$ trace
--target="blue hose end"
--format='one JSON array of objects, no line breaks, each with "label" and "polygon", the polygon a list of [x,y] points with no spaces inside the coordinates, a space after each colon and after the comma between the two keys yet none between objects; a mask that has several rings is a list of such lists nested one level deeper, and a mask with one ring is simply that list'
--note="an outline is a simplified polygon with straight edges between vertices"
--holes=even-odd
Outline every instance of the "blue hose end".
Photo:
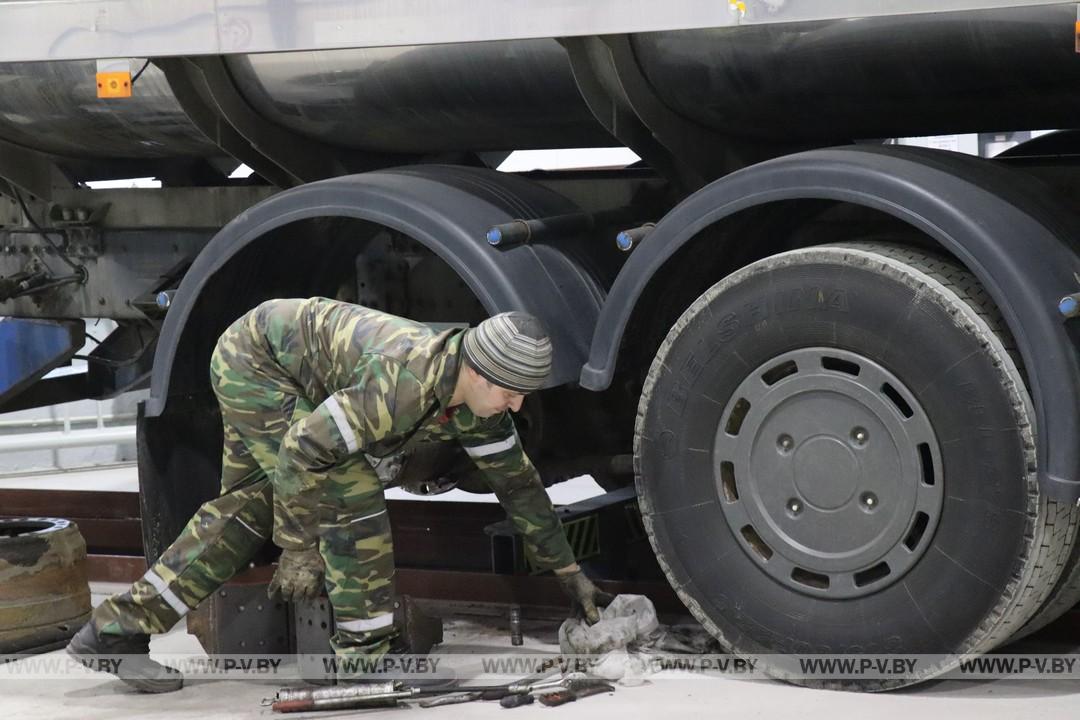
[{"label": "blue hose end", "polygon": [[503,233],[497,228],[491,228],[486,235],[487,242],[492,246],[498,246],[503,241]]},{"label": "blue hose end", "polygon": [[1077,315],[1080,310],[1080,304],[1074,296],[1066,296],[1059,301],[1058,309],[1061,314],[1066,317],[1072,317]]},{"label": "blue hose end", "polygon": [[630,250],[633,246],[633,240],[629,233],[625,231],[618,233],[616,240],[616,244],[619,250],[626,252]]},{"label": "blue hose end", "polygon": [[165,290],[157,294],[155,300],[158,307],[163,310],[168,309],[171,304],[171,294]]}]

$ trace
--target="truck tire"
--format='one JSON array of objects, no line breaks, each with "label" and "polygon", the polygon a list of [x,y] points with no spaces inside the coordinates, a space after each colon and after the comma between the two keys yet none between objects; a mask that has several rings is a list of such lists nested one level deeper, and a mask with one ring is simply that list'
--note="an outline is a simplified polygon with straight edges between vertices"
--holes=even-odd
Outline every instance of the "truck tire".
[{"label": "truck tire", "polygon": [[1056,585],[1043,604],[1032,618],[1010,640],[1018,640],[1037,632],[1059,618],[1075,606],[1080,603],[1080,541],[1074,544],[1072,552]]},{"label": "truck tire", "polygon": [[76,526],[68,520],[49,518],[0,518],[0,654],[40,652],[61,647],[89,618],[91,607],[86,561],[86,544]]},{"label": "truck tire", "polygon": [[[738,655],[852,653],[952,654],[984,652],[1003,642],[1029,619],[1050,594],[1076,539],[1076,510],[1039,494],[1031,403],[995,307],[974,277],[955,263],[921,251],[883,242],[810,247],[776,255],[741,269],[704,292],[673,326],[653,361],[641,396],[635,433],[635,476],[645,527],[665,574],[690,611],[730,651]],[[918,682],[948,670],[952,663],[944,658],[902,678],[844,680],[807,677],[795,664],[777,663],[765,669],[774,676],[807,686],[882,691]]]}]

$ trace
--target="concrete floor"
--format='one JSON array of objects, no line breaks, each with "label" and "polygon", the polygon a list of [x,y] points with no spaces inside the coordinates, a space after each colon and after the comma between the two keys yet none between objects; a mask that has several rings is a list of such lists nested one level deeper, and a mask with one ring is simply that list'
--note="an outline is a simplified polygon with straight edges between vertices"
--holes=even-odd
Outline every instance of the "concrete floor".
[{"label": "concrete floor", "polygon": [[[594,720],[662,716],[678,718],[700,715],[746,718],[790,718],[797,714],[800,720],[828,720],[872,714],[875,720],[915,717],[984,720],[1012,718],[1075,718],[1080,711],[1080,683],[1061,681],[940,681],[897,692],[873,695],[804,689],[770,681],[751,681],[714,677],[692,678],[665,670],[636,687],[618,687],[614,693],[589,697],[557,709],[534,705],[514,710],[527,718],[543,713]],[[18,663],[0,667],[0,717],[24,720],[112,720],[130,717],[169,720],[216,718],[255,718],[282,717],[260,703],[273,695],[283,682],[255,680],[190,680],[181,691],[166,695],[140,695],[112,677],[76,666],[56,679],[27,679],[18,677]],[[437,654],[510,652],[507,634],[501,624],[473,616],[446,618],[444,643],[436,648]],[[358,710],[292,714],[297,718],[391,717],[416,716],[451,718],[501,717],[505,710],[496,703],[475,703],[426,709],[411,704],[383,710]],[[182,624],[168,634],[153,638],[152,653],[204,653]],[[526,628],[526,651],[557,653],[556,622],[535,622]],[[94,604],[127,586],[95,582]],[[65,658],[61,650],[37,658]]]},{"label": "concrete floor", "polygon": [[[690,677],[668,671],[651,676],[642,686],[617,688],[614,693],[590,697],[556,709],[536,704],[513,711],[528,718],[545,713],[596,720],[662,716],[673,719],[693,716],[822,720],[873,715],[874,720],[944,717],[950,720],[995,720],[999,718],[1076,718],[1080,713],[1080,681],[993,680],[989,681],[940,681],[897,692],[876,695],[810,690],[771,681],[750,681],[716,677]],[[466,718],[501,717],[505,710],[496,703],[475,703],[427,709],[412,704],[384,710],[342,711],[278,715],[260,703],[275,694],[282,681],[218,680],[189,681],[181,691],[166,695],[142,695],[131,690],[119,680],[74,665],[60,677],[29,679],[18,674],[27,661],[0,666],[0,719],[82,720],[128,718],[178,719],[295,717],[299,718],[388,717],[419,716]],[[512,649],[502,624],[474,617],[445,617],[444,643],[436,648],[436,653],[450,655],[462,653],[506,653]],[[103,483],[98,473],[70,474],[60,479],[42,478],[0,481],[0,485],[24,487],[77,487],[81,489],[129,489],[134,475],[110,470],[106,474],[114,480]],[[200,646],[181,624],[169,634],[153,638],[151,652],[203,654]],[[557,622],[527,624],[525,650],[557,654]],[[1049,638],[1043,652],[1071,652],[1080,658],[1080,638]],[[95,605],[111,594],[126,589],[125,585],[96,583],[92,587]],[[67,660],[61,650],[31,659],[52,658]],[[587,487],[566,488],[570,495],[587,494]]]}]

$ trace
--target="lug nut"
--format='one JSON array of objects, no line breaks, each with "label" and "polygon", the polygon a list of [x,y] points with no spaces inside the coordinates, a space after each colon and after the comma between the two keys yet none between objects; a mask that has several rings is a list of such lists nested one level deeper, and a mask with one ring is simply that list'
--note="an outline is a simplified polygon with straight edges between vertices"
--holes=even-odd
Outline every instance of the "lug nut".
[{"label": "lug nut", "polygon": [[794,447],[794,442],[790,435],[784,434],[779,437],[777,441],[778,448],[783,452],[788,452]]},{"label": "lug nut", "polygon": [[856,427],[851,431],[851,437],[854,443],[859,446],[865,445],[868,440],[868,433],[864,428]]},{"label": "lug nut", "polygon": [[786,509],[791,516],[798,516],[802,511],[803,507],[802,502],[795,498],[787,500]]},{"label": "lug nut", "polygon": [[878,500],[875,494],[870,492],[866,492],[861,496],[860,501],[866,510],[875,510],[878,505]]}]

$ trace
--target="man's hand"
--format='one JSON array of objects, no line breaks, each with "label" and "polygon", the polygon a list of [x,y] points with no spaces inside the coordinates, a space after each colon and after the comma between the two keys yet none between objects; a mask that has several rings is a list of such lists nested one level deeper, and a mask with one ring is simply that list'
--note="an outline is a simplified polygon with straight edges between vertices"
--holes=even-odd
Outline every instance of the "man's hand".
[{"label": "man's hand", "polygon": [[279,559],[277,568],[268,588],[268,596],[273,597],[279,590],[283,600],[294,602],[304,599],[313,599],[319,595],[322,589],[324,580],[324,562],[316,546],[308,549],[294,550],[283,550]]},{"label": "man's hand", "polygon": [[598,589],[580,569],[575,566],[570,567],[577,568],[568,572],[556,571],[556,575],[564,591],[584,614],[587,622],[591,625],[599,621],[599,612],[597,608],[607,606],[614,598],[611,594]]}]

